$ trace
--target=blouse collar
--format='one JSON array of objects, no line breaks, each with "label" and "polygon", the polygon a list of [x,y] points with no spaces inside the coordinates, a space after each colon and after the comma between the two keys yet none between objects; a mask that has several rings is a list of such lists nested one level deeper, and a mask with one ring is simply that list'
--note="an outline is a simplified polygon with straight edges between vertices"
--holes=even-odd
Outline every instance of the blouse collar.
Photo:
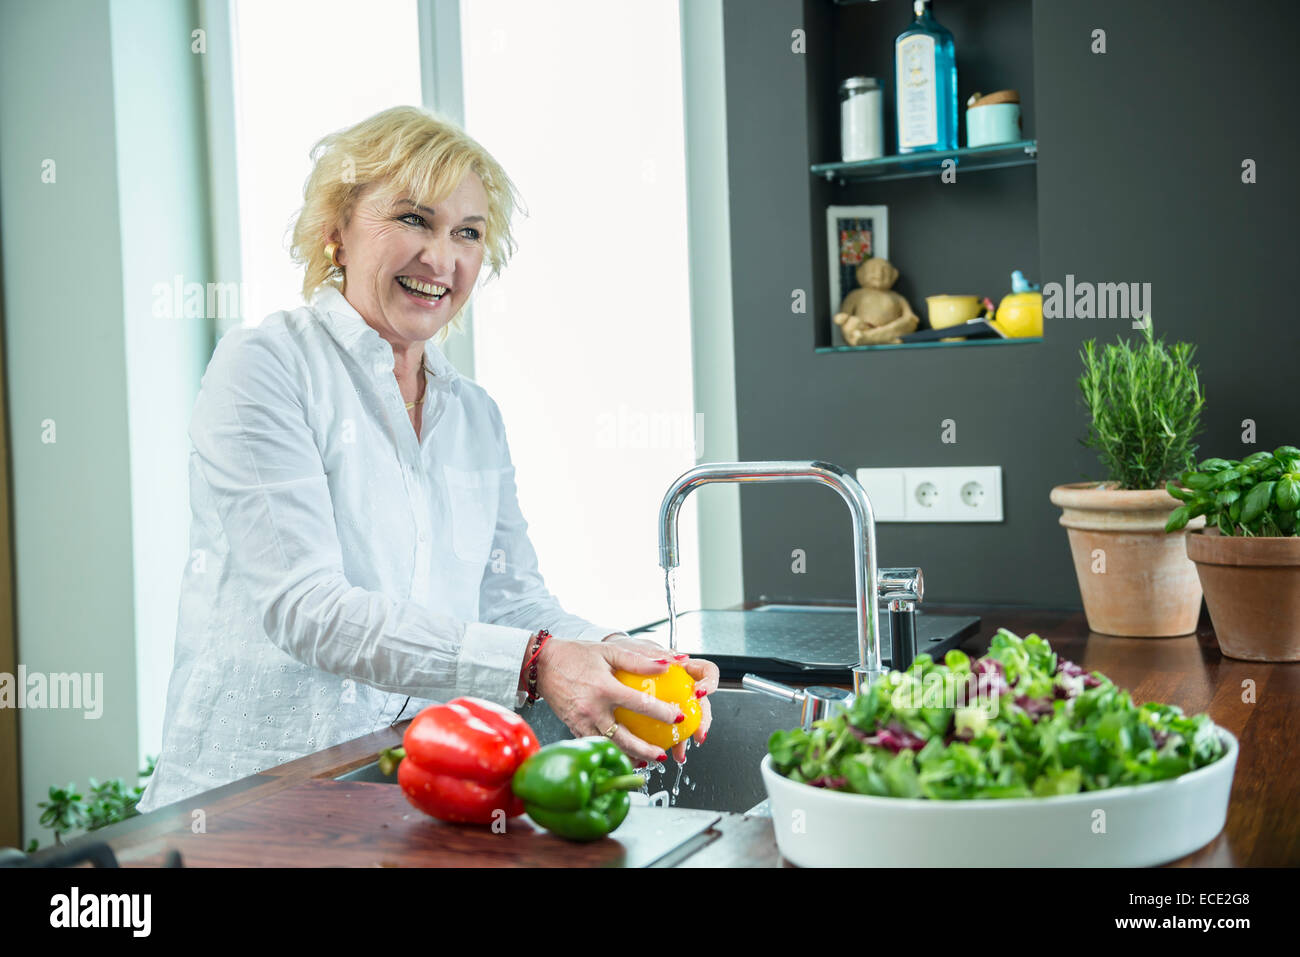
[{"label": "blouse collar", "polygon": [[[311,304],[337,342],[346,350],[359,356],[370,358],[374,361],[387,361],[390,372],[392,368],[393,355],[391,347],[357,311],[336,286],[327,283],[319,288],[314,295]],[[461,375],[431,338],[425,342],[425,359],[439,380],[459,393]]]}]

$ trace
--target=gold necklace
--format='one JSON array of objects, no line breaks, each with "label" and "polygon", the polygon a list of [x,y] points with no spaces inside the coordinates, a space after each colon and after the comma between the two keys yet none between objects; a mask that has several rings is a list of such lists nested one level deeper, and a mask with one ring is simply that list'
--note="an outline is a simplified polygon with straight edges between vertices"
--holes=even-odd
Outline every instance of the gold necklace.
[{"label": "gold necklace", "polygon": [[[420,396],[415,400],[405,404],[405,408],[409,411],[424,399],[425,393],[427,390],[427,378],[424,378]],[[422,358],[422,370],[429,375],[437,375],[427,364],[427,358]]]}]

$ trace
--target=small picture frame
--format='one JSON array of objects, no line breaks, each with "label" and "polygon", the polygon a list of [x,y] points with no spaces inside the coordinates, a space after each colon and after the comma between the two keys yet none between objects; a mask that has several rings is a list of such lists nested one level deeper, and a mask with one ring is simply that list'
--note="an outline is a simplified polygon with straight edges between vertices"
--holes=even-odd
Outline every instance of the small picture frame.
[{"label": "small picture frame", "polygon": [[888,211],[886,206],[827,206],[827,213],[830,311],[832,316],[839,310],[845,296],[857,286],[856,269],[865,259],[873,257],[888,258]]}]

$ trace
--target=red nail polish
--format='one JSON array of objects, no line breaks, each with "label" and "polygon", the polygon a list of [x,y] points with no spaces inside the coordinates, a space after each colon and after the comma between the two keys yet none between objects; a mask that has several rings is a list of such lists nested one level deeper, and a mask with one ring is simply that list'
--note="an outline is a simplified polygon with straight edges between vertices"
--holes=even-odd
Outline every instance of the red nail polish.
[{"label": "red nail polish", "polygon": [[645,760],[639,762],[636,766],[638,769],[645,768],[649,765]]},{"label": "red nail polish", "polygon": [[685,714],[680,714],[674,719],[674,723],[680,723],[685,720]]},{"label": "red nail polish", "polygon": [[669,664],[669,661],[666,659],[658,659],[657,658],[656,663],[661,664]]},{"label": "red nail polish", "polygon": [[701,743],[704,743],[707,739],[707,732],[702,732],[701,737]]},{"label": "red nail polish", "polygon": [[708,693],[701,689],[695,689],[694,694],[697,699],[704,696]]},{"label": "red nail polish", "polygon": [[662,762],[667,760],[667,754],[662,753],[658,756],[657,760]]},{"label": "red nail polish", "polygon": [[690,656],[689,655],[683,654],[677,654],[673,656],[675,660],[679,660],[678,661],[686,659]]}]

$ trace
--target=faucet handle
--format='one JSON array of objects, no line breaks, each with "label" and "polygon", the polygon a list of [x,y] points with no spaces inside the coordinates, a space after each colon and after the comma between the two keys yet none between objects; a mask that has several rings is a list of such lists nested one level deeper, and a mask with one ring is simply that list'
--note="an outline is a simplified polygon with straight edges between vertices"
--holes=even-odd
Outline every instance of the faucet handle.
[{"label": "faucet handle", "polygon": [[744,689],[771,695],[788,701],[797,702],[801,705],[801,726],[805,731],[810,730],[814,721],[830,717],[836,704],[846,703],[852,696],[852,692],[846,689],[823,686],[810,686],[801,690],[748,672],[742,678],[741,684]]},{"label": "faucet handle", "polygon": [[881,570],[879,577],[878,596],[886,601],[889,619],[891,643],[891,666],[893,670],[902,671],[908,669],[918,652],[916,633],[916,606],[921,600],[923,593],[923,578],[920,568],[892,568]]},{"label": "faucet handle", "polygon": [[917,567],[879,569],[878,577],[878,598],[888,601],[892,599],[901,599],[916,602],[922,601],[924,584],[921,569]]}]

